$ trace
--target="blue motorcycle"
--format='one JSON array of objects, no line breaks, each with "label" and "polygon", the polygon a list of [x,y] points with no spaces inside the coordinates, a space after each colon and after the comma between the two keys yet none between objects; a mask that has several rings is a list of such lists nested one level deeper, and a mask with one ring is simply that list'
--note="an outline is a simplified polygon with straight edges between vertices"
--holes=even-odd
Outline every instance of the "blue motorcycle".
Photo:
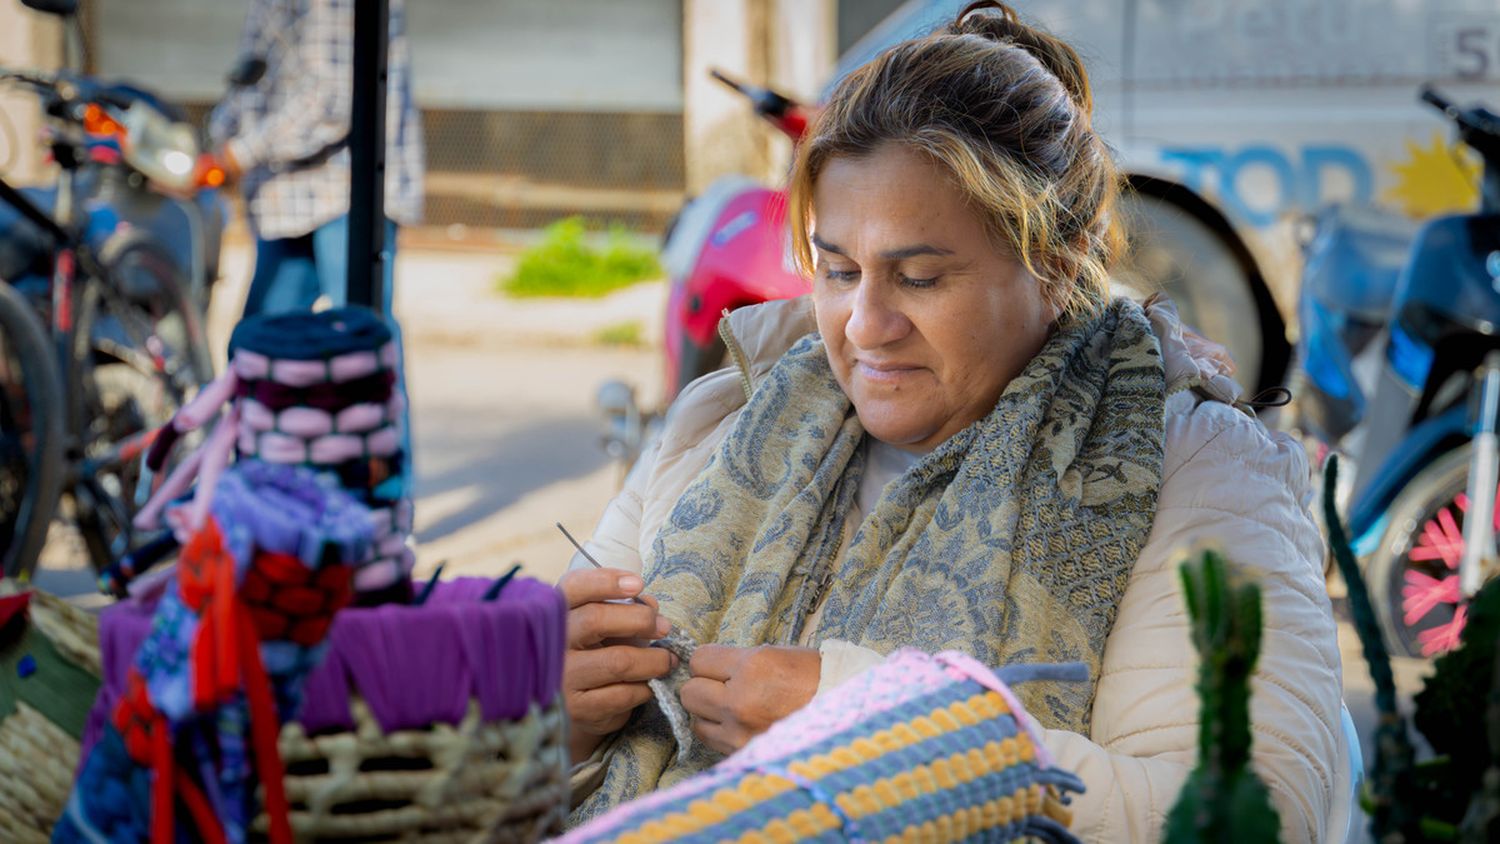
[{"label": "blue motorcycle", "polygon": [[1430,88],[1420,96],[1456,126],[1459,139],[1482,158],[1481,207],[1477,213],[1436,218],[1420,226],[1369,210],[1334,209],[1319,220],[1309,245],[1299,308],[1301,326],[1296,373],[1297,423],[1323,450],[1338,449],[1355,465],[1349,487],[1339,492],[1388,645],[1394,653],[1429,658],[1455,647],[1466,619],[1466,601],[1495,570],[1497,459],[1496,420],[1500,405],[1500,117],[1482,106],[1461,109]]}]

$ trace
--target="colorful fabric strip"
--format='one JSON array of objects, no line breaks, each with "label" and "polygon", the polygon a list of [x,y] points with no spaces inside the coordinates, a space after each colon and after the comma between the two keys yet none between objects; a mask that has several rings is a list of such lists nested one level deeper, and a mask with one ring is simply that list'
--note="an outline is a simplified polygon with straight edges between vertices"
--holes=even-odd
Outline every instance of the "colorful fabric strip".
[{"label": "colorful fabric strip", "polygon": [[1085,666],[1010,666],[996,673],[965,655],[949,651],[935,656],[901,650],[876,668],[848,682],[779,723],[718,766],[669,788],[625,805],[564,837],[564,842],[789,841],[1010,840],[1031,837],[1053,842],[1075,842],[1066,829],[1066,794],[1084,789],[1077,776],[1053,766],[1006,683],[1042,679],[1072,682]]}]

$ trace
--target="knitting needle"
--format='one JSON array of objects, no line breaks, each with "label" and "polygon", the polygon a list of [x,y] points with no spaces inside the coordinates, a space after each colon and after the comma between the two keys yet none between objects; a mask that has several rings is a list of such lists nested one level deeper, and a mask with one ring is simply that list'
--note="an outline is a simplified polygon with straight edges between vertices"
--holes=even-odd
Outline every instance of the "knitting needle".
[{"label": "knitting needle", "polygon": [[[596,568],[602,569],[605,568],[582,547],[582,546],[560,522],[555,523],[555,525],[586,560]],[[651,606],[638,596],[633,596],[629,601],[647,606]]]}]

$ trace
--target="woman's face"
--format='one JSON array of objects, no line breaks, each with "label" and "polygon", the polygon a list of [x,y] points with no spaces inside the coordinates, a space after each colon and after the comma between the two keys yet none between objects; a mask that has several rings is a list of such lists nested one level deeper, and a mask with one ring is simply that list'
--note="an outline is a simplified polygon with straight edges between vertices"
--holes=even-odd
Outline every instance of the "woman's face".
[{"label": "woman's face", "polygon": [[943,168],[918,152],[889,143],[866,157],[833,159],[825,165],[812,191],[816,269],[813,294],[817,321],[836,379],[851,400],[865,429],[878,440],[916,452],[928,451],[992,410],[1004,388],[1042,347],[1055,314],[1040,293],[1040,284],[1018,261],[996,248],[977,214]]}]

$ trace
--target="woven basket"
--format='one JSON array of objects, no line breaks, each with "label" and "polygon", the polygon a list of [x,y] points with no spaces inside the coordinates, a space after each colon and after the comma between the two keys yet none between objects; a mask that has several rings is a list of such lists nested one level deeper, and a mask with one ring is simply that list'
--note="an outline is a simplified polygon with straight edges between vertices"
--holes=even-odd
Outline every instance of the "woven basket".
[{"label": "woven basket", "polygon": [[[100,675],[96,617],[43,592],[32,591],[27,616],[28,630],[8,648],[0,648],[0,667],[14,672],[14,662],[29,654],[36,662],[36,673],[22,683],[38,683],[38,697],[28,701],[24,691],[13,707],[0,703],[0,721],[0,840],[9,844],[46,844],[53,824],[67,802],[80,754],[80,738],[87,709]],[[52,682],[57,673],[71,674],[74,681],[67,687],[84,696],[77,700],[56,700],[61,688]],[[21,591],[8,580],[0,585],[0,596]],[[6,689],[0,689],[0,696],[8,696]]]},{"label": "woven basket", "polygon": [[[436,842],[533,842],[562,831],[568,800],[566,718],[557,702],[543,711],[534,706],[522,720],[484,723],[477,702],[472,701],[461,723],[385,734],[361,698],[351,700],[355,730],[309,737],[298,723],[287,724],[280,737],[281,754],[287,767],[286,790],[292,806],[291,823],[298,839],[349,839]],[[267,830],[264,816],[255,823],[258,832]]]},{"label": "woven basket", "polygon": [[[474,704],[460,725],[383,734],[364,703],[356,697],[353,711],[358,727],[352,732],[307,737],[299,724],[288,724],[278,742],[287,769],[286,788],[293,809],[291,821],[298,840],[340,839],[439,842],[533,842],[562,831],[568,798],[565,716],[558,705],[532,711],[521,721],[484,724]],[[0,840],[10,844],[45,844],[68,799],[81,744],[32,707],[23,704],[0,725]],[[255,826],[262,833],[268,826],[263,816]]]},{"label": "woven basket", "polygon": [[64,657],[95,676],[102,674],[97,644],[98,630],[97,616],[50,594],[39,590],[31,592],[31,623],[44,635],[50,639]]},{"label": "woven basket", "polygon": [[80,744],[40,712],[21,702],[13,713],[0,724],[0,839],[11,844],[45,844],[49,839],[52,826],[66,804],[73,782],[74,769],[79,759]]},{"label": "woven basket", "polygon": [[[480,599],[491,587],[490,580],[464,579],[440,583],[425,605],[346,609],[336,616],[323,662],[309,674],[298,719],[282,726],[278,739],[292,831],[298,841],[531,842],[562,832],[568,807],[568,753],[560,693],[565,609],[560,595],[548,585],[518,577],[493,602]],[[112,712],[137,648],[152,627],[150,602],[124,602],[105,611],[102,627],[105,686],[95,710]],[[270,823],[263,815],[251,829],[264,836]],[[78,759],[75,745],[66,764],[70,771]]]}]

